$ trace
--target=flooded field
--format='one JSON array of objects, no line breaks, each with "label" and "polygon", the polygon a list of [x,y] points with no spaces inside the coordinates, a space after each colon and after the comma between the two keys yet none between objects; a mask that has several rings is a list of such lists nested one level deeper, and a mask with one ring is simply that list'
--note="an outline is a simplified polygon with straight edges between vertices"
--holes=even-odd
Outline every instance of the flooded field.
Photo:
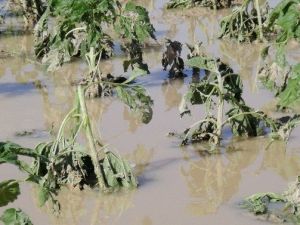
[{"label": "flooded field", "polygon": [[[270,145],[270,139],[262,137],[246,139],[232,138],[229,129],[223,137],[220,154],[206,154],[205,146],[197,145],[178,147],[181,141],[174,137],[168,137],[168,133],[175,131],[180,132],[203,116],[203,109],[195,108],[191,117],[180,118],[178,107],[189,83],[195,78],[188,67],[184,71],[188,76],[183,79],[169,79],[167,71],[162,70],[161,59],[164,48],[165,38],[193,44],[201,41],[206,51],[216,57],[220,57],[242,76],[244,85],[244,98],[250,106],[263,110],[270,115],[276,114],[273,102],[273,94],[261,87],[256,78],[262,45],[258,44],[239,44],[229,41],[219,40],[217,36],[221,17],[228,14],[230,10],[223,10],[216,12],[201,8],[185,10],[165,10],[166,0],[136,1],[149,10],[152,23],[156,29],[157,41],[150,43],[143,56],[152,74],[138,79],[145,87],[154,101],[153,118],[149,124],[143,124],[130,113],[127,107],[113,97],[88,101],[88,108],[93,123],[102,125],[95,132],[117,152],[128,159],[138,177],[139,186],[136,190],[104,195],[92,190],[72,191],[66,188],[60,192],[58,198],[62,207],[61,215],[57,217],[53,214],[50,206],[39,208],[37,203],[35,187],[25,183],[21,185],[21,196],[10,206],[22,208],[32,220],[33,224],[90,225],[112,224],[117,225],[194,225],[198,224],[215,225],[238,225],[271,224],[251,215],[240,208],[239,204],[245,197],[258,192],[281,192],[285,190],[288,183],[294,180],[300,173],[300,127],[294,130],[287,145],[281,142],[274,142]],[[77,60],[65,65],[56,72],[47,72],[44,66],[34,61],[33,40],[32,35],[0,35],[0,141],[9,140],[28,147],[33,147],[41,141],[47,141],[50,135],[49,131],[58,127],[65,115],[71,108],[75,91],[72,82],[79,79],[88,69],[83,61]],[[122,61],[125,57],[120,50],[113,59],[100,62],[102,70],[119,74],[123,74]],[[23,176],[14,166],[1,165],[0,180]],[[300,45],[291,42],[288,58],[292,62],[300,62]],[[185,48],[181,54],[185,58],[188,52]],[[11,55],[1,55],[3,52],[11,52]]]}]

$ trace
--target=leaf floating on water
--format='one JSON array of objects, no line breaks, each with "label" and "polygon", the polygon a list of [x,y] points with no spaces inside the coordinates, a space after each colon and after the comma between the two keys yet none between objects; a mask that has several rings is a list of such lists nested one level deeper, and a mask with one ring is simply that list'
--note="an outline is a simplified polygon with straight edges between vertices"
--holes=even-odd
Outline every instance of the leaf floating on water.
[{"label": "leaf floating on water", "polygon": [[255,194],[245,199],[245,200],[242,204],[242,206],[255,214],[264,214],[268,212],[268,209],[269,203],[282,202],[286,202],[285,198],[282,195],[274,193],[268,192],[270,193],[261,193]]},{"label": "leaf floating on water", "polygon": [[0,183],[0,207],[4,206],[11,202],[15,201],[20,193],[20,189],[19,184],[16,180],[8,180]]},{"label": "leaf floating on water", "polygon": [[256,215],[263,215],[266,220],[283,223],[286,222],[289,224],[299,224],[300,218],[300,210],[299,212],[300,206],[300,181],[299,176],[296,181],[289,185],[289,189],[282,194],[272,193],[273,192],[262,193],[258,193],[246,198],[241,205],[242,207],[247,209]]}]

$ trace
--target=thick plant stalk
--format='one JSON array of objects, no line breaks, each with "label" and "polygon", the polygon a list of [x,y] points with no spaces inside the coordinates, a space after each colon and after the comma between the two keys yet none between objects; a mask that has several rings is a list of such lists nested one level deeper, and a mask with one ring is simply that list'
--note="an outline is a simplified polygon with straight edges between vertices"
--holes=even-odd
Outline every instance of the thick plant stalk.
[{"label": "thick plant stalk", "polygon": [[259,38],[261,42],[263,39],[263,32],[262,23],[262,19],[259,5],[259,1],[257,0],[255,0],[255,7],[257,12],[259,27]]},{"label": "thick plant stalk", "polygon": [[99,186],[101,190],[105,190],[107,188],[106,187],[103,175],[101,171],[100,160],[98,156],[96,148],[89,118],[87,111],[87,108],[85,102],[84,92],[81,86],[77,86],[77,92],[78,94],[80,107],[83,118],[85,130],[86,130],[86,134],[88,141],[90,149],[90,153],[94,167],[94,170],[97,177]]}]

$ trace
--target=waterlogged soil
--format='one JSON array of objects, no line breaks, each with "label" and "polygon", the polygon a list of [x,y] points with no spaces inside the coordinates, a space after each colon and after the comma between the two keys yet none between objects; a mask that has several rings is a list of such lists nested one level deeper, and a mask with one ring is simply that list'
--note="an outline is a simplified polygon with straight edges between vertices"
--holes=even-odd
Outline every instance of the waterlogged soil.
[{"label": "waterlogged soil", "polygon": [[[35,188],[27,184],[22,184],[21,195],[10,207],[20,207],[29,215],[34,224],[93,225],[115,224],[124,225],[159,225],[228,224],[235,225],[270,224],[266,221],[259,220],[240,209],[239,204],[243,198],[257,192],[282,192],[290,181],[294,180],[300,171],[300,129],[294,130],[288,145],[276,141],[269,146],[269,139],[263,137],[250,139],[232,139],[229,131],[225,133],[220,154],[209,155],[205,151],[205,146],[197,145],[184,148],[179,148],[179,139],[167,137],[169,131],[181,131],[203,116],[203,109],[195,108],[191,117],[180,118],[178,108],[182,97],[191,81],[198,77],[192,77],[190,69],[185,70],[187,77],[183,79],[169,79],[168,74],[160,65],[164,38],[190,43],[202,42],[207,52],[222,59],[242,75],[245,87],[244,96],[249,105],[263,110],[271,115],[275,115],[272,93],[262,89],[255,78],[259,61],[260,44],[241,45],[228,41],[217,40],[218,22],[222,15],[226,15],[228,10],[215,12],[206,9],[178,10],[167,11],[163,7],[167,1],[151,0],[137,2],[148,8],[157,31],[158,42],[150,43],[146,50],[145,59],[149,65],[152,74],[137,80],[145,85],[154,101],[154,113],[152,121],[147,125],[141,124],[124,105],[114,98],[107,98],[103,100],[90,100],[88,104],[89,112],[96,128],[95,132],[106,141],[111,149],[125,156],[134,167],[140,184],[137,190],[107,195],[102,195],[92,190],[81,191],[65,189],[61,191],[59,198],[62,208],[61,215],[57,217],[53,215],[50,204],[43,208],[38,208]],[[83,61],[74,61],[53,73],[47,73],[44,67],[33,60],[33,39],[31,35],[0,35],[0,141],[9,140],[32,148],[39,142],[49,140],[49,131],[56,128],[73,103],[74,88],[71,83],[82,76],[87,69]],[[102,62],[101,69],[118,75],[122,74],[122,61],[124,57],[120,50],[114,59]],[[11,178],[23,178],[22,174],[13,166],[1,165],[0,180]],[[289,61],[294,62],[300,60],[300,47],[293,42],[290,47]],[[187,50],[181,54],[185,57]]]}]

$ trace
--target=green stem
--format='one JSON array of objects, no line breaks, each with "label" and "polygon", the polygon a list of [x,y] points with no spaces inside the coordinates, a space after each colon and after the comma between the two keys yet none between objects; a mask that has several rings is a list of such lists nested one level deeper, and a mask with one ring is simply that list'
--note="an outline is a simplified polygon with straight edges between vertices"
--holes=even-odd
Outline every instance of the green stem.
[{"label": "green stem", "polygon": [[213,0],[213,7],[216,12],[217,9],[217,1],[215,0]]},{"label": "green stem", "polygon": [[91,127],[91,125],[88,114],[87,109],[85,102],[84,92],[82,87],[78,85],[77,90],[77,92],[79,99],[80,106],[83,119],[85,126],[86,134],[88,141],[90,149],[90,153],[94,167],[94,171],[97,177],[99,186],[101,190],[105,190],[106,189],[106,185],[101,171],[100,160],[98,156]]},{"label": "green stem", "polygon": [[216,144],[219,144],[222,132],[223,123],[224,105],[224,101],[223,97],[224,93],[223,80],[220,73],[218,71],[217,75],[218,83],[218,88],[220,92],[218,105],[217,120],[217,134],[216,132],[218,139],[218,143]]},{"label": "green stem", "polygon": [[259,4],[259,0],[255,0],[255,7],[257,12],[259,27],[259,37],[260,41],[263,41],[263,37],[264,39],[263,35],[262,20],[260,9]]}]

